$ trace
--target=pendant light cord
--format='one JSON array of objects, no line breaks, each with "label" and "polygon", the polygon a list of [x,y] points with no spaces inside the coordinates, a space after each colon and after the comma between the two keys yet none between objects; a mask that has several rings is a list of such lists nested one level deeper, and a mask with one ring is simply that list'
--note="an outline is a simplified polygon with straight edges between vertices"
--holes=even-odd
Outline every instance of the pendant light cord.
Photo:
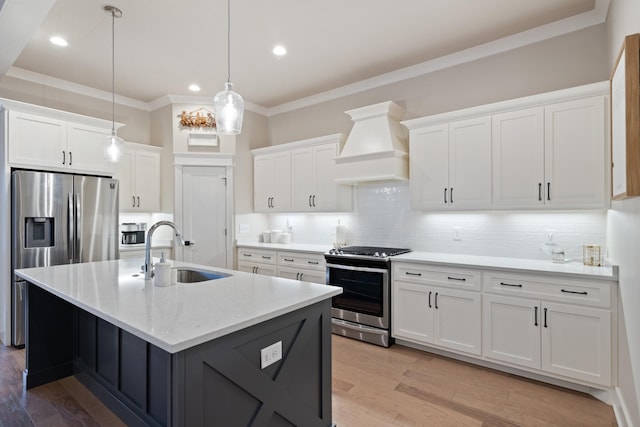
[{"label": "pendant light cord", "polygon": [[115,9],[111,9],[112,19],[112,134],[116,133],[115,132]]},{"label": "pendant light cord", "polygon": [[230,32],[230,28],[231,24],[230,19],[231,19],[230,6],[230,0],[227,0],[228,5],[227,10],[228,19],[227,20],[228,25],[227,26],[227,47],[228,73],[228,77],[227,82],[230,83]]}]

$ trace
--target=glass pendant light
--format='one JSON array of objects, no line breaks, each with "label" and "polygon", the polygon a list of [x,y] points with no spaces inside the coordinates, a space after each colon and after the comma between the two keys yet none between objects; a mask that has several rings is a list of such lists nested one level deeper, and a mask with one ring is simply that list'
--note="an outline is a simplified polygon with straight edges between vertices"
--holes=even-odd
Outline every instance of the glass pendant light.
[{"label": "glass pendant light", "polygon": [[225,84],[225,90],[218,93],[214,98],[214,104],[216,125],[218,134],[227,135],[238,135],[241,131],[244,108],[244,102],[242,97],[237,93],[233,91],[233,85],[230,80],[230,4],[230,0],[228,0],[228,4],[227,51],[228,75],[227,81]]},{"label": "glass pendant light", "polygon": [[117,136],[115,128],[115,18],[120,18],[122,15],[122,11],[117,7],[106,5],[108,6],[104,6],[104,10],[111,13],[112,17],[112,126],[111,135],[107,137],[104,143],[104,156],[107,161],[114,162],[120,161],[123,150],[123,140]]}]

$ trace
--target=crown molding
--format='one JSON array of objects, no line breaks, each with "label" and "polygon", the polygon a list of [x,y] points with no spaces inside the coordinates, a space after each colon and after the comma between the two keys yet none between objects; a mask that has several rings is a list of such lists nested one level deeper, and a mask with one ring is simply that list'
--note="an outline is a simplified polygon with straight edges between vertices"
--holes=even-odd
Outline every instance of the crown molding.
[{"label": "crown molding", "polygon": [[[606,20],[611,0],[595,0],[594,8],[586,12],[481,45],[418,64],[387,73],[307,97],[268,108],[250,102],[245,100],[245,109],[264,116],[269,117],[380,87],[386,85],[417,77],[437,71],[497,54],[604,23]],[[104,91],[11,66],[6,75],[15,78],[111,102],[112,98],[111,92]],[[117,95],[115,99],[116,103],[145,111],[153,111],[164,106],[177,103],[184,104],[197,104],[212,105],[212,98],[201,96],[166,95],[149,102],[145,102]]]}]

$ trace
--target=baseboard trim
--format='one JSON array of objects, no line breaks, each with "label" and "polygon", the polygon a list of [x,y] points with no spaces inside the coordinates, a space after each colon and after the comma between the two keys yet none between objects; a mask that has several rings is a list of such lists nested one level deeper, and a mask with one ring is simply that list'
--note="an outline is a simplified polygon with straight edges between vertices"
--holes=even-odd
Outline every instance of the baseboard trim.
[{"label": "baseboard trim", "polygon": [[612,404],[616,420],[618,427],[631,427],[631,418],[626,404],[620,388],[619,386],[615,386],[614,401]]}]

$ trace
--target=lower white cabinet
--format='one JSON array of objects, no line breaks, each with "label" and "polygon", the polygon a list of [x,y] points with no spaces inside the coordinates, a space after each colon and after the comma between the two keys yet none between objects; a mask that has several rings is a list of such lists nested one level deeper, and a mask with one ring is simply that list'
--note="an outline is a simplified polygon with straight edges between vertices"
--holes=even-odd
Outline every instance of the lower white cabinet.
[{"label": "lower white cabinet", "polygon": [[[612,386],[613,312],[608,306],[611,294],[607,284],[585,285],[581,282],[524,275],[502,275],[498,273],[486,273],[485,289],[503,294],[485,293],[483,297],[483,354],[485,358],[532,369],[564,379],[606,386]],[[502,284],[502,291],[494,286]]]},{"label": "lower white cabinet", "polygon": [[242,248],[238,248],[238,270],[240,271],[271,276],[277,276],[277,252],[268,250],[258,250]]},{"label": "lower white cabinet", "polygon": [[464,270],[455,269],[448,273],[446,269],[431,266],[423,267],[416,264],[395,264],[392,301],[392,332],[394,337],[420,344],[435,345],[442,348],[479,356],[481,355],[481,292],[466,290],[473,282],[473,278],[481,274],[468,273]]}]

